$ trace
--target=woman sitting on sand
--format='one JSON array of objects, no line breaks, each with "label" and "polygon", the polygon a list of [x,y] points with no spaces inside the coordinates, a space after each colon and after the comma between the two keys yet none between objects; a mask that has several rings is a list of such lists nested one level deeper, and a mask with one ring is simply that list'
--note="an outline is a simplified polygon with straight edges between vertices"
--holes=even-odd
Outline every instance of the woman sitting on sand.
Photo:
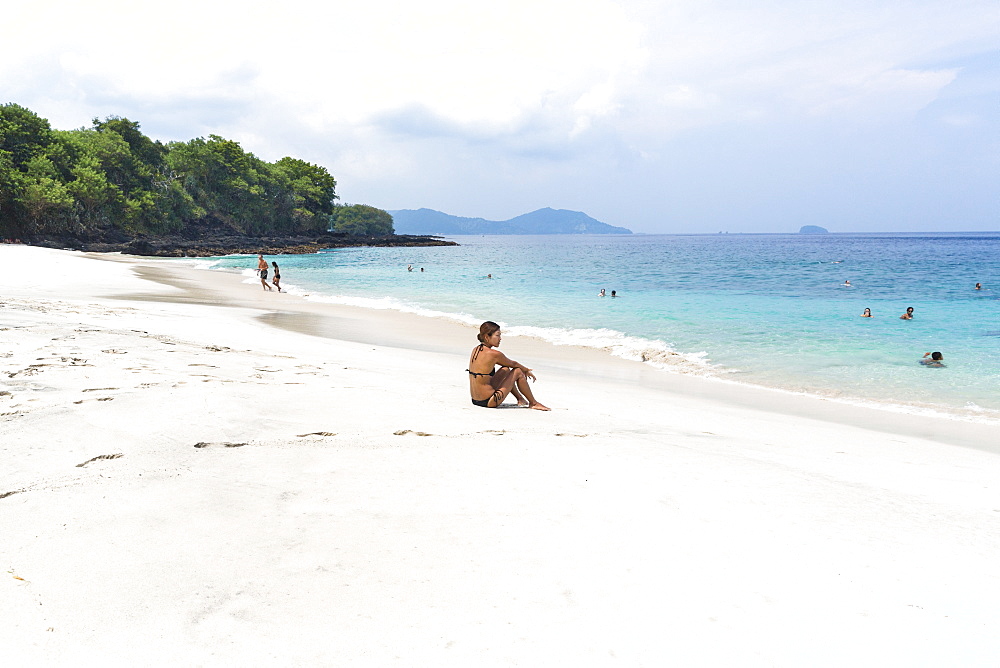
[{"label": "woman sitting on sand", "polygon": [[[508,358],[497,349],[501,340],[500,326],[491,321],[486,321],[481,325],[478,337],[480,344],[473,349],[470,357],[468,369],[472,402],[476,406],[496,408],[503,402],[508,394],[513,393],[518,401],[518,405],[545,411],[551,410],[537,401],[532,394],[528,381],[536,379],[531,369]],[[501,369],[494,369],[499,365]]]}]

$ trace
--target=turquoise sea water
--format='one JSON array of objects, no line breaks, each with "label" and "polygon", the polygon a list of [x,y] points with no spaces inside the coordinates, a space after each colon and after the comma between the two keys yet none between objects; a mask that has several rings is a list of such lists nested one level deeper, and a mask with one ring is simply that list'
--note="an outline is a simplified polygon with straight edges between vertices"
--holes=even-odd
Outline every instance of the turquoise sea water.
[{"label": "turquoise sea water", "polygon": [[[508,334],[531,334],[558,343],[594,346],[674,372],[716,376],[727,380],[917,410],[929,408],[967,416],[1000,417],[1000,233],[951,233],[947,234],[713,235],[456,237],[459,247],[338,249],[307,256],[277,256],[285,286],[312,298],[379,308],[399,308],[476,324],[489,318],[501,323]],[[240,270],[252,277],[256,258],[226,257],[210,262],[213,269]],[[946,368],[929,368],[917,363],[924,352],[943,351]],[[908,306],[914,307],[914,320],[898,319]],[[596,296],[601,289],[618,291],[618,298]],[[858,317],[867,306],[875,318]]]}]

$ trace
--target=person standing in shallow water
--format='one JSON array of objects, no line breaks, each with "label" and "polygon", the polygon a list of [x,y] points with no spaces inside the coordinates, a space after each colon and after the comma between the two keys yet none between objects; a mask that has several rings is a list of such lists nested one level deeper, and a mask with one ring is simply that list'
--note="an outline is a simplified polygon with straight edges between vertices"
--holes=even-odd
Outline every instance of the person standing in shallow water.
[{"label": "person standing in shallow water", "polygon": [[268,265],[262,254],[258,254],[258,271],[263,288],[264,289],[269,291],[274,289],[267,283],[268,269]]},{"label": "person standing in shallow water", "polygon": [[[550,409],[536,400],[529,386],[529,380],[535,380],[535,376],[530,368],[508,358],[497,349],[501,340],[500,327],[495,322],[487,321],[481,325],[478,337],[480,344],[471,351],[468,370],[472,403],[479,407],[495,408],[502,404],[508,394],[513,394],[518,401],[518,405],[548,412]],[[494,369],[499,365],[500,370]]]},{"label": "person standing in shallow water", "polygon": [[908,307],[903,315],[900,316],[900,319],[909,320],[913,319],[913,315],[914,307]]},{"label": "person standing in shallow water", "polygon": [[280,286],[280,280],[281,278],[279,268],[277,263],[272,261],[272,266],[274,271],[273,284],[278,290],[279,292],[283,292]]}]

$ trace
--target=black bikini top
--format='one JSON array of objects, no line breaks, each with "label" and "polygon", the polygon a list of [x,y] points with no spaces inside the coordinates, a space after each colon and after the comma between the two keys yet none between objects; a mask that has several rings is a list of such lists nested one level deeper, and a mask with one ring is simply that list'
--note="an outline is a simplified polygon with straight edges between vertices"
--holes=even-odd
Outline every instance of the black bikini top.
[{"label": "black bikini top", "polygon": [[[469,369],[465,370],[472,376],[495,376],[495,369],[493,369],[488,373],[481,373],[473,372]],[[473,356],[473,362],[477,359],[478,355],[482,350],[485,344],[480,344],[476,352]]]}]

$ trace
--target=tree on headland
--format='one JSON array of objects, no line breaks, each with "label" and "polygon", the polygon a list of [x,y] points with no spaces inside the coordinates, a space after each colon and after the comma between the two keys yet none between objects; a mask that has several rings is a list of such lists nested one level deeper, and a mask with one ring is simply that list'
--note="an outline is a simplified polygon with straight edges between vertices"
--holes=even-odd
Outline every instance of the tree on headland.
[{"label": "tree on headland", "polygon": [[271,164],[244,150],[239,143],[216,135],[164,144],[142,134],[139,123],[117,116],[93,120],[92,127],[66,131],[53,130],[47,121],[19,104],[0,104],[0,238],[60,236],[82,239],[121,239],[172,233],[194,236],[206,231],[258,236],[324,232],[330,230],[352,234],[379,235],[394,233],[390,214],[366,205],[337,206],[336,180],[324,167],[287,156]]},{"label": "tree on headland", "polygon": [[386,211],[367,205],[346,205],[335,207],[332,218],[333,222],[332,231],[355,235],[379,236],[393,233],[393,220],[391,215]]}]

